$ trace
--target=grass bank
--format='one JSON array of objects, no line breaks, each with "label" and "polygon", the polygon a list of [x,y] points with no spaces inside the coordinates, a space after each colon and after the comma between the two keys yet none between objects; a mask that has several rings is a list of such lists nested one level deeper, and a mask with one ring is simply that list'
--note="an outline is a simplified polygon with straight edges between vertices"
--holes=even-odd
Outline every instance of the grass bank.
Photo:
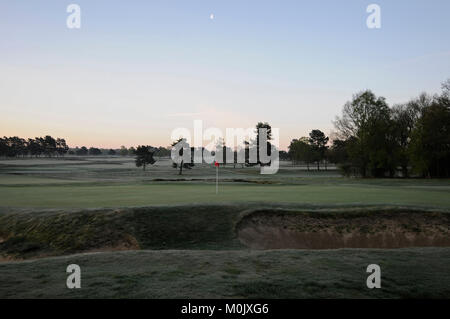
[{"label": "grass bank", "polygon": [[0,212],[0,257],[12,259],[22,259],[96,251],[109,251],[147,249],[156,250],[179,249],[200,250],[225,250],[242,249],[249,247],[261,249],[284,248],[334,248],[351,247],[392,248],[418,246],[450,246],[449,236],[450,214],[446,212],[416,210],[409,208],[383,207],[343,207],[339,208],[284,206],[284,210],[276,206],[269,208],[256,205],[191,205],[112,209],[82,210],[71,211],[61,210]]},{"label": "grass bank", "polygon": [[[0,298],[271,298],[448,298],[450,294],[450,248],[415,248],[394,250],[371,250],[355,249],[308,251],[303,250],[251,251],[244,250],[234,251],[136,251],[74,255],[30,261],[0,264]],[[68,290],[65,285],[67,276],[66,266],[73,263],[81,266],[81,289]],[[370,289],[366,288],[367,266],[373,263],[380,265],[382,274],[381,289]]]}]

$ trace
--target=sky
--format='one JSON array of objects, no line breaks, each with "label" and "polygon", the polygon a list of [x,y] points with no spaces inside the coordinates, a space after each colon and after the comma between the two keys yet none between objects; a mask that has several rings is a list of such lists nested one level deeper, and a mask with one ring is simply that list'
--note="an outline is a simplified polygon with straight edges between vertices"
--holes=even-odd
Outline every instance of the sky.
[{"label": "sky", "polygon": [[[353,94],[366,89],[385,97],[390,105],[405,102],[423,92],[440,93],[440,83],[450,77],[450,0],[392,0],[388,1],[338,0],[303,1],[299,0],[151,0],[144,1],[63,0],[0,0],[0,135],[30,137],[49,135],[65,138],[70,146],[92,146],[108,148],[139,145],[168,146],[171,142],[171,132],[178,127],[193,129],[193,120],[203,120],[203,128],[247,128],[265,120],[280,131],[280,147],[286,149],[291,139],[305,136],[313,129],[320,129],[329,135],[333,129],[333,121]],[[366,7],[373,2],[381,7],[381,29],[368,29]],[[67,5],[77,3],[81,9],[81,29],[67,29]]]}]

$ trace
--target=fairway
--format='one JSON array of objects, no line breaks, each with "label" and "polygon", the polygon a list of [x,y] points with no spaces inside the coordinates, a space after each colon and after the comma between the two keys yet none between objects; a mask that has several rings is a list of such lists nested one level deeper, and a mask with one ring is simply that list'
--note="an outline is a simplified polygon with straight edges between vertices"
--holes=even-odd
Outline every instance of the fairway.
[{"label": "fairway", "polygon": [[206,182],[202,183],[194,182],[176,182],[170,183],[94,185],[86,184],[78,185],[61,183],[57,186],[37,185],[28,185],[0,186],[1,199],[0,206],[7,207],[73,208],[118,207],[143,206],[166,204],[241,202],[309,203],[322,204],[364,204],[409,205],[413,206],[450,208],[450,192],[446,189],[424,186],[417,188],[407,186],[379,186],[368,183],[355,185],[341,185],[334,183],[330,185],[313,183],[301,185],[261,185],[246,183],[224,183],[219,186],[219,194],[215,195],[215,184]]},{"label": "fairway", "polygon": [[128,207],[201,203],[244,203],[249,202],[330,205],[402,205],[422,207],[450,208],[450,180],[392,179],[361,179],[341,177],[332,166],[328,171],[308,171],[303,167],[292,167],[291,162],[282,162],[278,174],[272,175],[259,175],[259,168],[226,166],[219,169],[219,193],[215,194],[215,168],[209,164],[198,165],[180,175],[172,168],[170,159],[161,158],[145,172],[135,167],[132,158],[87,158],[35,160],[29,159],[9,161],[0,161],[0,207],[41,208],[77,208]]}]

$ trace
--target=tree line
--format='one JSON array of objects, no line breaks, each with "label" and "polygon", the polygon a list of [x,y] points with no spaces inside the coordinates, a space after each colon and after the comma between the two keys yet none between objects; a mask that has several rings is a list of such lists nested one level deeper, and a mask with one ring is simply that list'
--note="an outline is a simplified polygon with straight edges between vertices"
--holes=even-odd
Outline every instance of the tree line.
[{"label": "tree line", "polygon": [[27,156],[36,157],[46,156],[44,157],[62,156],[68,152],[69,148],[64,138],[54,138],[48,135],[43,137],[30,138],[26,139],[15,136],[16,137],[6,137],[0,138],[0,157],[25,157]]},{"label": "tree line", "polygon": [[[314,164],[319,171],[322,164],[327,170],[327,163],[335,163],[346,176],[379,177],[409,176],[426,177],[450,177],[450,79],[442,84],[442,93],[433,95],[423,93],[407,102],[390,107],[384,97],[377,96],[370,90],[360,92],[344,105],[341,116],[335,117],[333,138],[328,137],[319,129],[312,130],[308,136],[292,140],[287,151],[279,151],[281,160],[290,160],[294,163],[305,163],[309,169]],[[89,148],[85,147],[70,149],[63,138],[55,138],[48,136],[25,139],[16,136],[0,138],[0,157],[23,157],[27,156],[40,157],[62,156],[66,154],[83,156],[88,155],[107,155],[136,156],[136,165],[144,168],[155,163],[154,156],[167,157],[171,155],[171,148],[144,146],[106,150],[93,147]],[[246,166],[265,165],[260,162],[259,145],[260,138],[258,134],[255,140],[246,141],[244,149],[233,151],[234,155],[232,162],[236,165],[238,152],[244,152]],[[267,131],[268,150],[271,150],[271,125],[260,122],[256,126],[256,132],[264,127]],[[248,162],[249,150],[253,147],[257,148],[257,163]],[[183,168],[191,168],[195,165],[191,162],[173,166],[180,169],[180,175]],[[222,141],[223,153],[227,152],[227,146]]]},{"label": "tree line", "polygon": [[308,137],[293,140],[290,145],[288,155],[291,160],[303,162],[308,164],[316,162],[319,169],[319,163],[331,162],[337,164],[345,175],[353,175],[365,177],[392,177],[400,175],[406,177],[413,175],[419,177],[450,177],[450,79],[442,84],[442,93],[433,95],[423,93],[418,97],[412,99],[406,103],[389,107],[384,97],[377,97],[372,91],[368,90],[355,94],[352,100],[344,105],[341,116],[336,117],[334,136],[331,145],[327,144],[329,138],[319,130],[313,130]]},{"label": "tree line", "polygon": [[[66,155],[87,156],[93,156],[108,155],[112,156],[116,155],[125,156],[135,156],[137,149],[133,147],[127,148],[123,146],[119,149],[103,149],[95,147],[91,147],[87,148],[86,146],[71,148],[68,146],[64,138],[54,138],[49,135],[43,137],[29,138],[27,139],[15,136],[13,137],[6,137],[0,138],[0,157],[8,157],[12,158],[17,157],[58,157]],[[164,157],[170,156],[170,148],[160,147],[151,147],[157,154],[157,156]]]}]

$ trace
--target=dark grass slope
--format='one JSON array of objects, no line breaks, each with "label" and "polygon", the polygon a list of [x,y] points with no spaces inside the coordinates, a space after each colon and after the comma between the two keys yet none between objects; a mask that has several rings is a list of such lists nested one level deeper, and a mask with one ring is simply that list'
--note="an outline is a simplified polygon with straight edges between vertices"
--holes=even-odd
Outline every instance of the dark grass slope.
[{"label": "dark grass slope", "polygon": [[158,207],[103,210],[86,210],[69,212],[64,211],[27,212],[0,213],[0,237],[2,241],[0,245],[0,254],[14,258],[28,258],[76,253],[97,250],[152,249],[235,249],[241,247],[236,237],[234,229],[241,208],[233,206],[176,206],[174,207]]}]

